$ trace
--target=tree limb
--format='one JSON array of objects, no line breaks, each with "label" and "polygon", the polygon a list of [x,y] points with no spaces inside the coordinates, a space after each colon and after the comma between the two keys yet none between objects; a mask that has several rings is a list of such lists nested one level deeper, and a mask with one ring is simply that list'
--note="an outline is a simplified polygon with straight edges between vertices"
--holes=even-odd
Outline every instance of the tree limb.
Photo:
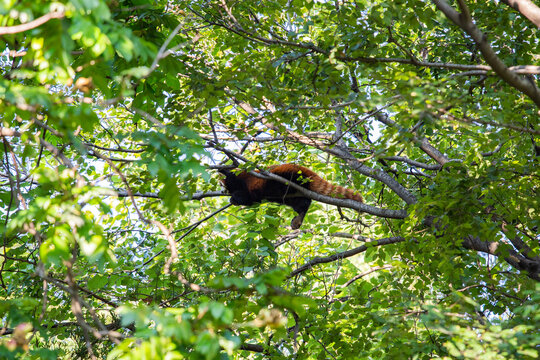
[{"label": "tree limb", "polygon": [[[412,204],[417,201],[415,196],[388,174],[380,170],[372,168],[364,164],[355,157],[345,148],[337,146],[330,146],[323,142],[293,131],[285,128],[285,131],[288,139],[292,139],[297,142],[314,147],[344,160],[353,169],[363,175],[370,177],[383,183],[391,189],[402,199],[408,204]],[[256,115],[258,120],[261,120],[265,126],[274,131],[281,132],[282,130],[265,117],[258,114],[256,110],[249,104],[233,98],[234,102],[250,115]]]},{"label": "tree limb", "polygon": [[412,166],[422,168],[428,170],[439,170],[443,167],[439,164],[428,164],[413,160],[409,158],[402,156],[387,156],[389,157],[384,157],[384,160],[391,161],[396,161],[403,162]]},{"label": "tree limb", "polygon": [[540,261],[526,258],[526,257],[513,249],[506,246],[503,247],[499,242],[484,241],[476,237],[469,236],[463,240],[463,246],[468,249],[482,252],[499,257],[499,256],[503,257],[505,261],[515,268],[526,272],[529,277],[537,281],[540,281]]},{"label": "tree limb", "polygon": [[[204,198],[210,197],[229,196],[225,191],[216,191],[204,192],[196,192],[188,196],[184,196],[179,199],[183,201],[194,200],[200,200]],[[148,192],[150,193],[135,193],[131,194],[135,197],[152,198],[161,199],[160,195],[156,193]],[[130,196],[126,189],[110,189],[116,196],[121,198]]]},{"label": "tree limb", "polygon": [[368,248],[392,244],[405,241],[404,237],[399,237],[395,237],[385,238],[368,242],[358,247],[345,251],[328,256],[324,257],[316,257],[307,263],[303,265],[291,272],[288,276],[288,278],[292,278],[309,269],[316,265],[326,263],[332,262],[337,260],[347,258],[358,254],[367,250]]},{"label": "tree limb", "polygon": [[433,0],[438,9],[444,13],[448,19],[464,30],[475,42],[478,46],[485,60],[500,77],[507,83],[529,97],[536,105],[540,107],[540,91],[534,82],[520,76],[514,72],[510,71],[508,67],[501,61],[487,41],[487,37],[473,22],[468,13],[468,9],[462,3],[462,14],[459,13],[444,0]]},{"label": "tree limb", "polygon": [[5,35],[18,33],[30,30],[40,26],[52,19],[63,18],[65,15],[64,11],[53,11],[46,14],[30,22],[13,26],[4,27],[0,27],[0,35]]},{"label": "tree limb", "polygon": [[346,282],[343,286],[343,287],[347,287],[348,286],[357,280],[363,277],[376,271],[382,270],[385,269],[390,269],[394,267],[391,265],[383,265],[385,266],[380,266],[374,267],[369,270],[355,276],[351,279]]},{"label": "tree limb", "polygon": [[500,1],[511,7],[520,13],[532,22],[536,26],[540,29],[540,8],[531,1],[529,0],[502,0]]},{"label": "tree limb", "polygon": [[[249,174],[260,178],[274,180],[284,184],[294,189],[309,198],[317,201],[337,206],[344,207],[371,214],[376,216],[388,218],[401,219],[407,217],[407,210],[398,210],[378,208],[355,200],[336,198],[320,194],[316,192],[307,189],[285,178],[267,171],[263,168],[259,168],[259,172],[250,171]],[[218,145],[214,145],[215,149],[225,152],[245,162],[249,161],[242,156],[226,149],[222,148]]]},{"label": "tree limb", "polygon": [[408,130],[403,128],[399,124],[388,118],[387,114],[381,113],[376,116],[376,119],[380,122],[388,126],[394,127],[402,131],[406,131],[414,135],[413,139],[416,144],[429,156],[442,166],[443,165],[450,161],[450,160],[447,156],[443,154],[437,149],[430,144],[428,140],[424,137],[418,137],[416,134],[415,129]]},{"label": "tree limb", "polygon": [[[443,63],[420,61],[416,59],[404,58],[381,58],[365,56],[349,56],[340,54],[336,56],[337,60],[345,62],[358,62],[370,64],[379,63],[395,63],[412,65],[420,67],[433,68],[438,68],[454,70],[477,71],[482,71],[482,75],[494,70],[492,66],[484,65],[459,64],[451,63]],[[329,55],[330,51],[326,50],[311,43],[305,43],[288,41],[275,36],[271,38],[267,38],[245,31],[244,29],[234,28],[223,23],[214,21],[210,21],[204,17],[201,13],[189,8],[192,12],[205,22],[210,25],[218,26],[249,40],[269,46],[281,45],[296,48],[307,49],[311,52],[317,53],[325,55]],[[540,73],[540,66],[532,65],[517,65],[508,69],[517,73],[526,74],[536,74]],[[508,0],[514,2],[524,2],[529,0]]]}]

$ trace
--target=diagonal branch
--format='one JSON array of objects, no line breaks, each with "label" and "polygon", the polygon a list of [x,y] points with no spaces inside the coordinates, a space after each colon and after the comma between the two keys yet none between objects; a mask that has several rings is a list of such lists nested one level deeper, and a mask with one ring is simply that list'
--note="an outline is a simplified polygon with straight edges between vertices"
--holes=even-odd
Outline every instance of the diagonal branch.
[{"label": "diagonal branch", "polygon": [[504,3],[519,12],[528,19],[535,25],[540,29],[540,8],[531,1],[529,0],[500,0]]},{"label": "diagonal branch", "polygon": [[459,2],[463,13],[458,12],[444,0],[433,0],[438,9],[444,13],[448,19],[449,19],[465,31],[475,42],[478,46],[485,60],[500,77],[507,83],[529,97],[536,105],[540,107],[540,91],[534,82],[520,76],[508,68],[497,55],[487,40],[487,36],[475,25],[470,17],[469,12],[463,1]]},{"label": "diagonal branch", "polygon": [[316,265],[326,263],[332,262],[337,260],[346,258],[351,257],[367,250],[368,248],[392,244],[405,241],[405,237],[401,237],[393,237],[385,238],[368,242],[358,247],[345,251],[333,254],[329,256],[323,257],[316,257],[307,263],[303,265],[291,272],[288,276],[288,278],[292,278],[309,269]]},{"label": "diagonal branch", "polygon": [[376,116],[376,119],[380,122],[388,126],[395,127],[401,131],[405,131],[413,134],[413,139],[420,149],[421,149],[429,156],[442,166],[449,162],[451,160],[428,142],[429,141],[424,137],[418,137],[416,134],[416,130],[413,129],[409,130],[403,128],[398,124],[392,120],[388,118],[387,114],[381,113]]},{"label": "diagonal branch", "polygon": [[525,271],[530,278],[540,282],[540,261],[535,259],[528,258],[511,248],[509,248],[498,242],[488,241],[484,241],[476,237],[469,236],[463,240],[463,247],[468,249],[477,251],[503,258],[508,263],[513,267],[520,270]]},{"label": "diagonal branch", "polygon": [[288,129],[283,129],[273,123],[263,115],[259,115],[257,111],[249,104],[232,97],[232,100],[241,108],[250,115],[255,116],[257,120],[261,121],[268,129],[276,131],[278,133],[285,131],[286,138],[313,147],[342,159],[354,170],[361,174],[372,178],[385,184],[409,205],[417,202],[416,197],[403,186],[388,174],[380,170],[368,166],[360,161],[344,148],[339,146],[331,146],[321,141]]},{"label": "diagonal branch", "polygon": [[46,14],[30,22],[13,26],[4,27],[0,27],[0,35],[5,35],[18,33],[27,31],[38,27],[51,20],[51,19],[62,18],[66,15],[63,11],[53,11]]},{"label": "diagonal branch", "polygon": [[[401,64],[406,64],[419,67],[471,71],[475,71],[475,75],[489,75],[488,72],[493,70],[492,66],[484,65],[478,65],[434,62],[420,61],[416,59],[404,58],[382,58],[366,56],[349,56],[340,54],[336,56],[337,60],[345,62],[356,62],[370,64],[380,63]],[[213,21],[207,18],[201,13],[190,8],[193,13],[209,25],[220,27],[248,40],[268,46],[274,46],[278,45],[301,49],[309,50],[308,53],[314,53],[326,55],[330,54],[329,50],[319,47],[312,43],[296,42],[286,40],[272,34],[272,37],[264,37],[248,31],[240,26],[232,26],[219,21]],[[508,68],[513,72],[524,74],[536,74],[540,73],[540,66],[532,65],[519,65]],[[502,1],[519,2],[521,3],[529,0],[500,0]]]},{"label": "diagonal branch", "polygon": [[[294,189],[303,195],[311,199],[324,203],[341,207],[349,208],[376,216],[381,217],[397,219],[405,219],[408,215],[406,210],[400,210],[381,208],[372,206],[350,199],[336,198],[320,194],[316,192],[307,189],[285,178],[267,171],[263,168],[258,168],[260,172],[249,171],[249,174],[260,178],[274,180],[284,184]],[[217,145],[213,145],[215,149],[226,153],[230,156],[237,158],[242,161],[247,162],[249,161],[242,156]]]}]

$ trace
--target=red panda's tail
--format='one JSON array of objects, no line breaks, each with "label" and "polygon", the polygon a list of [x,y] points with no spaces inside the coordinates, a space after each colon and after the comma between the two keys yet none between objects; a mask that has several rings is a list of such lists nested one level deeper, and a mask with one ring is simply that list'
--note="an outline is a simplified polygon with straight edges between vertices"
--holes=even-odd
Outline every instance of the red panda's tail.
[{"label": "red panda's tail", "polygon": [[363,199],[361,195],[351,189],[346,188],[338,185],[335,185],[323,179],[318,176],[314,177],[311,177],[310,190],[314,191],[321,194],[337,198],[344,198],[351,199],[356,201],[363,202]]},{"label": "red panda's tail", "polygon": [[292,174],[301,173],[302,176],[309,179],[308,184],[309,189],[320,194],[338,198],[346,198],[358,201],[363,202],[362,196],[356,192],[350,189],[341,186],[335,185],[323,179],[313,171],[305,167],[294,164],[283,164],[281,165],[277,165],[270,168],[271,172],[281,176],[289,177]]}]

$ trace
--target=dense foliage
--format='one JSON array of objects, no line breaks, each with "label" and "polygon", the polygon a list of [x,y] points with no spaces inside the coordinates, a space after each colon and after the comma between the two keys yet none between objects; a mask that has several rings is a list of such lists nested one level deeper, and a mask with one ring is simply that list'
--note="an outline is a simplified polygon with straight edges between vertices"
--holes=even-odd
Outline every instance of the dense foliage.
[{"label": "dense foliage", "polygon": [[[322,1],[272,0],[268,1],[4,0],[0,2],[0,138],[0,359],[106,358],[111,359],[392,359],[536,359],[540,351],[540,173],[540,138],[539,41],[540,9],[530,1]],[[216,170],[234,166],[262,173],[270,164],[297,163],[311,168],[327,180],[360,191],[366,204],[303,192],[315,201],[300,230],[291,230],[292,209],[271,202],[249,207],[230,206]]]}]

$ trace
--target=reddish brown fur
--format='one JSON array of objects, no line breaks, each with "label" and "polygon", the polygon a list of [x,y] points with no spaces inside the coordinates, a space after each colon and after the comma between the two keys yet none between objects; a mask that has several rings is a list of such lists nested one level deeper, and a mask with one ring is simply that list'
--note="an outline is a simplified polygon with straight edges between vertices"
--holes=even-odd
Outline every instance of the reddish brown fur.
[{"label": "reddish brown fur", "polygon": [[[308,168],[294,164],[283,164],[281,165],[275,165],[269,168],[270,172],[287,178],[294,173],[301,173],[303,177],[309,179],[309,190],[316,192],[320,194],[338,198],[346,198],[358,201],[363,202],[362,196],[350,189],[337,185],[335,185],[325,180]],[[251,185],[247,185],[250,190],[259,187],[264,186],[264,180],[251,176],[251,177],[261,181],[250,181]]]},{"label": "reddish brown fur", "polygon": [[[291,226],[294,230],[300,227],[312,201],[311,199],[306,197],[289,185],[275,180],[263,179],[245,172],[235,173],[229,170],[219,170],[226,177],[221,181],[230,194],[230,202],[235,205],[244,205],[249,206],[265,200],[290,206],[299,214],[291,221]],[[291,183],[297,184],[305,188],[320,194],[340,198],[346,198],[358,201],[363,202],[362,196],[349,189],[332,184],[323,179],[311,170],[305,167],[293,164],[283,164],[270,167],[269,171],[286,179]]]}]

